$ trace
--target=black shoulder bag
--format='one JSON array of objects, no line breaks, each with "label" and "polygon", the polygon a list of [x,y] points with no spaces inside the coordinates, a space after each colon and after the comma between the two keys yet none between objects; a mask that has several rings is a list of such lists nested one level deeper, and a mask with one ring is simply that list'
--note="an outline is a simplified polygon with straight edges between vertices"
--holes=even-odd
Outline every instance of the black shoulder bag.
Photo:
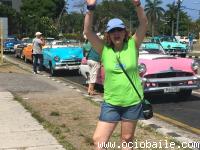
[{"label": "black shoulder bag", "polygon": [[116,58],[118,62],[120,67],[130,82],[136,92],[138,96],[141,100],[143,111],[143,115],[145,119],[149,119],[153,117],[153,108],[149,101],[145,99],[142,99],[142,98],[139,93],[132,81],[131,79],[125,70],[118,57],[116,55]]}]

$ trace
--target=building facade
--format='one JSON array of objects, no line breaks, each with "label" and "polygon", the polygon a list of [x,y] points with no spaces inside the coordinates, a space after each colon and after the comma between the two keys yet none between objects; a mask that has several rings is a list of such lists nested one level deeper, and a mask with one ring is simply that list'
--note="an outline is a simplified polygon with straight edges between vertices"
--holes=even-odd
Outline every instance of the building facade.
[{"label": "building facade", "polygon": [[19,12],[20,10],[20,8],[22,4],[21,0],[0,0],[0,4],[2,4],[10,6],[14,9]]}]

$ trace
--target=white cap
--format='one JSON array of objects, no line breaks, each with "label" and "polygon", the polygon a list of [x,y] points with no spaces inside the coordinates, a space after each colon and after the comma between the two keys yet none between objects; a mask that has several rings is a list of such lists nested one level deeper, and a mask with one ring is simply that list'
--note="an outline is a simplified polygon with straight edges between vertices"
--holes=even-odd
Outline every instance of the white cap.
[{"label": "white cap", "polygon": [[86,41],[87,39],[87,38],[85,34],[83,36]]},{"label": "white cap", "polygon": [[43,34],[40,32],[36,32],[35,35],[38,36]]},{"label": "white cap", "polygon": [[101,33],[99,32],[95,34],[100,37],[101,35]]}]

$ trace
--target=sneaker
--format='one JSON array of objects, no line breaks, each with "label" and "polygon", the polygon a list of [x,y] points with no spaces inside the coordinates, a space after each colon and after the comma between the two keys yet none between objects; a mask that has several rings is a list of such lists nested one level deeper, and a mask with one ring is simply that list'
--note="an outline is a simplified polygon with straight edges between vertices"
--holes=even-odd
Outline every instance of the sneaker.
[{"label": "sneaker", "polygon": [[33,72],[33,74],[37,74],[37,72]]},{"label": "sneaker", "polygon": [[37,73],[42,73],[39,71],[37,71]]}]

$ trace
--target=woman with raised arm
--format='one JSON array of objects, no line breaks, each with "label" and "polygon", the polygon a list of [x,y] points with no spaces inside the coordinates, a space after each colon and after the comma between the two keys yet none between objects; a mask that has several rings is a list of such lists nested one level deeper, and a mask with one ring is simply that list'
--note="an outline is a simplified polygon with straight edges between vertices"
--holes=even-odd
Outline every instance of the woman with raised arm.
[{"label": "woman with raised arm", "polygon": [[[140,79],[138,69],[138,51],[139,47],[145,36],[146,31],[147,27],[147,19],[141,4],[140,0],[132,0],[132,2],[135,7],[137,14],[139,22],[139,26],[136,31],[134,35],[130,37],[125,25],[121,19],[116,18],[109,20],[106,27],[105,36],[106,41],[101,40],[92,30],[93,14],[95,8],[96,0],[86,0],[88,10],[85,17],[84,26],[84,34],[85,34],[95,50],[100,54],[102,63],[104,67],[105,72],[104,89],[104,102],[102,103],[100,117],[93,138],[94,142],[95,150],[106,150],[98,145],[107,143],[114,130],[116,126],[119,121],[121,122],[121,143],[127,143],[132,142],[134,136],[136,125],[138,120],[143,118],[141,100],[134,89],[121,68],[117,60],[118,59],[120,60],[123,67],[131,78],[139,93],[143,97],[143,90]],[[131,150],[132,147],[125,147],[121,149]]]}]

